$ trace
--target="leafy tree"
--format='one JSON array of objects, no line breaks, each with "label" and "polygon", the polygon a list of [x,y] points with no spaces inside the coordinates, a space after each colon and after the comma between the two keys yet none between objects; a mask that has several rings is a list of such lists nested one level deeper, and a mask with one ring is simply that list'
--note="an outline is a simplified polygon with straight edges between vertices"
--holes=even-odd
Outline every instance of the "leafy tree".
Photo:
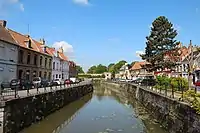
[{"label": "leafy tree", "polygon": [[84,73],[83,69],[82,68],[82,67],[77,65],[76,68],[77,72],[80,73]]},{"label": "leafy tree", "polygon": [[110,73],[112,68],[113,70],[113,66],[116,64],[112,63],[108,65],[108,70]]},{"label": "leafy tree", "polygon": [[94,74],[96,71],[96,66],[93,66],[89,68],[87,73],[89,73]]},{"label": "leafy tree", "polygon": [[[177,31],[173,28],[173,24],[164,16],[160,16],[153,21],[151,31],[149,36],[145,38],[147,39],[146,44],[145,53],[146,54],[142,55],[142,59],[146,60],[146,61],[150,62],[151,65],[149,66],[151,71],[159,69],[163,70],[163,69],[167,68],[171,69],[174,68],[176,61],[177,60],[175,60],[178,55],[178,49],[177,47],[178,43],[175,39],[175,38],[177,35]],[[171,58],[172,56],[173,58],[173,59]]]},{"label": "leafy tree", "polygon": [[122,60],[120,61],[119,62],[115,64],[115,68],[114,68],[116,73],[119,72],[120,68],[126,63],[128,63],[126,61]]},{"label": "leafy tree", "polygon": [[101,64],[99,64],[96,68],[96,69],[95,73],[100,74],[105,73],[103,72],[107,72],[107,67]]},{"label": "leafy tree", "polygon": [[107,67],[101,64],[100,64],[96,66],[91,66],[93,67],[89,68],[88,73],[95,74],[101,74],[105,72],[107,72]]}]

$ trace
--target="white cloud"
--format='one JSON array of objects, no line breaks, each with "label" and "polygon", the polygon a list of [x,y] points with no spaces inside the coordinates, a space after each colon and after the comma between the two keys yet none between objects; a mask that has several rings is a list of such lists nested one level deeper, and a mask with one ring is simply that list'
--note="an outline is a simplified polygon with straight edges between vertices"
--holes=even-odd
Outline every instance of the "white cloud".
[{"label": "white cloud", "polygon": [[20,10],[23,11],[24,11],[24,6],[21,2],[20,4]]},{"label": "white cloud", "polygon": [[53,48],[54,46],[56,50],[57,50],[62,47],[63,47],[63,50],[67,57],[68,56],[70,58],[74,57],[73,56],[74,50],[73,51],[73,46],[68,43],[64,41],[59,41],[61,42],[56,42],[53,44]]},{"label": "white cloud", "polygon": [[89,0],[73,0],[74,3],[84,5],[89,5]]},{"label": "white cloud", "polygon": [[19,10],[20,9],[22,11],[24,11],[24,7],[23,3],[22,3],[18,0],[0,0],[0,13],[1,11],[0,15],[1,13],[5,13],[8,12],[9,9],[15,7],[13,6],[17,6]]},{"label": "white cloud", "polygon": [[144,54],[144,51],[136,51],[136,56],[140,58],[141,58],[140,55]]}]

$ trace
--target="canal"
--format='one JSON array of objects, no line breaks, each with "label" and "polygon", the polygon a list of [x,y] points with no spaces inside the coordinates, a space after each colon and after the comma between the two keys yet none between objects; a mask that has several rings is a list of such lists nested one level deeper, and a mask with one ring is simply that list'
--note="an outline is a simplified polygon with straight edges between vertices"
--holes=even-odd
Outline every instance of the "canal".
[{"label": "canal", "polygon": [[157,124],[155,120],[153,120],[142,106],[134,100],[132,98],[124,97],[124,95],[116,92],[112,90],[99,85],[95,85],[93,94],[89,94],[86,96],[72,103],[58,111],[47,117],[42,121],[27,128],[20,133],[111,133],[154,133],[166,133],[159,124]]}]

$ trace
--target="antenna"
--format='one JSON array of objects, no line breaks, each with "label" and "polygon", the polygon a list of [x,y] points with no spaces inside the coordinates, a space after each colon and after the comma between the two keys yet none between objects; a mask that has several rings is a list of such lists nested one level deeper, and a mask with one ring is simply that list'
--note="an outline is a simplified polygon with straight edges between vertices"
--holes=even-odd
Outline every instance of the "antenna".
[{"label": "antenna", "polygon": [[30,34],[30,28],[28,23],[28,34]]}]

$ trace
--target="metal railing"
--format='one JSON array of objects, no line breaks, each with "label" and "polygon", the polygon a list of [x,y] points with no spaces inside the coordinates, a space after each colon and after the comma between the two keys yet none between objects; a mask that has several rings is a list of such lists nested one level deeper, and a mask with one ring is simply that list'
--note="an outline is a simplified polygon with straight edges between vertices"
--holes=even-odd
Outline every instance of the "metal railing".
[{"label": "metal railing", "polygon": [[34,95],[42,93],[52,92],[57,90],[66,89],[68,88],[80,86],[90,84],[93,82],[89,81],[81,81],[83,82],[69,84],[65,84],[55,85],[40,87],[36,85],[36,86],[27,87],[23,89],[24,90],[18,88],[18,87],[13,88],[15,89],[8,88],[0,89],[0,101],[3,101],[15,98],[15,99],[18,98]]}]

